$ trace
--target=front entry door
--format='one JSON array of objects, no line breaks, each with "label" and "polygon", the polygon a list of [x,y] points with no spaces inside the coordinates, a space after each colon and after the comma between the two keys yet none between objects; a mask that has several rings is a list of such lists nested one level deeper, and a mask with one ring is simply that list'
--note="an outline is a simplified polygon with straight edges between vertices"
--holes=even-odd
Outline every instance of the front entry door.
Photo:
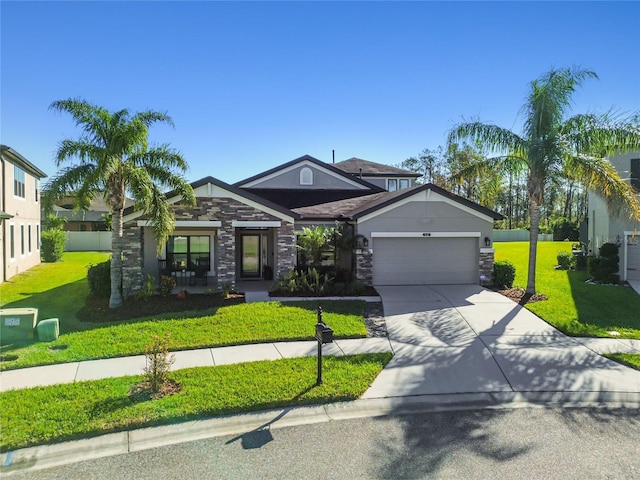
[{"label": "front entry door", "polygon": [[242,246],[241,257],[241,277],[261,277],[261,260],[260,255],[261,251],[260,244],[261,236],[258,234],[244,234],[242,237],[241,248]]}]

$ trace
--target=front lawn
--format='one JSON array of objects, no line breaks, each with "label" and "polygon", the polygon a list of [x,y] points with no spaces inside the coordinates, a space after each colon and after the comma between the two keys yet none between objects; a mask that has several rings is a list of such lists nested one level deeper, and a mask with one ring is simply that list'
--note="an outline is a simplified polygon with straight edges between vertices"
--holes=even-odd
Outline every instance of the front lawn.
[{"label": "front lawn", "polygon": [[[1,348],[5,360],[0,365],[0,369],[13,369],[39,365],[143,354],[146,346],[150,344],[152,334],[163,336],[170,333],[171,350],[180,350],[252,343],[303,340],[310,340],[314,338],[317,316],[316,309],[319,304],[323,309],[323,320],[335,331],[335,338],[351,338],[366,337],[366,328],[363,320],[365,301],[331,301],[320,300],[311,302],[263,302],[225,306],[204,312],[194,311],[136,320],[92,325],[91,329],[63,334],[55,342],[36,342],[27,346],[11,345]],[[6,360],[15,356],[15,360]]]},{"label": "front lawn", "polygon": [[640,370],[640,354],[618,353],[614,354],[606,354],[605,356],[608,358],[618,362],[624,365]]},{"label": "front lawn", "polygon": [[179,393],[156,400],[134,401],[126,394],[143,378],[139,375],[12,391],[0,393],[0,423],[2,427],[0,451],[4,451],[148,426],[166,424],[225,414],[301,405],[353,400],[360,397],[391,358],[391,353],[382,353],[342,357],[325,357],[323,364],[323,385],[316,386],[316,358],[310,357],[186,369],[173,372],[169,376],[183,387]]},{"label": "front lawn", "polygon": [[87,269],[89,265],[101,263],[110,258],[110,252],[65,252],[60,262],[39,264],[25,272],[12,277],[0,285],[0,308],[18,308],[29,307],[38,308],[38,319],[59,318],[61,332],[69,332],[82,328],[76,315],[85,303],[89,291],[87,279]]},{"label": "front lawn", "polygon": [[[565,333],[574,336],[613,337],[617,331],[620,337],[640,339],[640,295],[627,286],[588,285],[584,282],[589,278],[587,271],[577,271],[555,270],[557,262],[556,256],[559,251],[571,252],[571,242],[538,242],[536,288],[538,292],[549,298],[545,301],[529,303],[525,306],[549,323]],[[515,286],[526,287],[528,255],[528,242],[496,242],[494,246],[496,251],[495,260],[506,259],[516,266]]]}]

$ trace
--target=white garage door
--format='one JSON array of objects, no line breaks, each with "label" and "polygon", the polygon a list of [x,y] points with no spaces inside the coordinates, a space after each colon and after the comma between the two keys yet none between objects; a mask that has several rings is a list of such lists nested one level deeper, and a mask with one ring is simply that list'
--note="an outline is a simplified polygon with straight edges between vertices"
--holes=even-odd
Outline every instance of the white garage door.
[{"label": "white garage door", "polygon": [[635,245],[627,245],[627,280],[640,280],[640,242]]},{"label": "white garage door", "polygon": [[373,238],[373,277],[374,285],[408,285],[431,284],[479,284],[478,245],[478,238],[432,238],[419,237],[415,238]]}]

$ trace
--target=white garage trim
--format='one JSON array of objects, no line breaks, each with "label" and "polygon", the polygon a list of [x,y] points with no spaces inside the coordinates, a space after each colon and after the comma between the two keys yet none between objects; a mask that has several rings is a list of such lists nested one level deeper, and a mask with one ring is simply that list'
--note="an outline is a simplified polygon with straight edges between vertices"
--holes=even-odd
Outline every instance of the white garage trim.
[{"label": "white garage trim", "polygon": [[481,236],[481,232],[371,232],[371,238],[412,238],[421,237],[444,238],[459,238],[474,237],[478,238]]}]

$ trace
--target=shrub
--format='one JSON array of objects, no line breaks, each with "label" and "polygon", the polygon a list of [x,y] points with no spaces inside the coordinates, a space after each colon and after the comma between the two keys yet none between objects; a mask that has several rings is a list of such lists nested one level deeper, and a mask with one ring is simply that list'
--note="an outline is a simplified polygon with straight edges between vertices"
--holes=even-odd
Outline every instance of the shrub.
[{"label": "shrub", "polygon": [[153,296],[155,278],[151,275],[147,275],[145,282],[140,291],[137,293],[136,298],[147,301]]},{"label": "shrub", "polygon": [[600,269],[601,257],[589,256],[591,257],[587,257],[587,269],[588,273],[591,277],[596,278],[599,276]]},{"label": "shrub", "polygon": [[42,231],[41,236],[41,257],[43,262],[55,262],[61,260],[64,251],[64,247],[66,239],[66,235],[64,231],[59,229],[51,229]]},{"label": "shrub", "polygon": [[95,265],[89,265],[87,276],[90,292],[97,297],[109,297],[111,293],[111,281],[110,270],[111,260],[106,261]]},{"label": "shrub", "polygon": [[557,262],[561,269],[569,270],[575,268],[576,264],[576,257],[572,253],[566,252],[558,252],[557,257]]},{"label": "shrub", "polygon": [[576,263],[576,269],[579,270],[585,270],[587,267],[588,257],[584,255],[578,255],[575,257]]},{"label": "shrub", "polygon": [[316,268],[311,268],[307,271],[300,271],[294,270],[279,278],[277,283],[278,289],[292,295],[312,295],[319,296],[328,291],[331,287],[333,280],[328,273],[320,274]]},{"label": "shrub", "polygon": [[606,243],[599,249],[600,255],[599,257],[590,257],[588,261],[588,272],[594,279],[604,283],[619,283],[619,276],[617,273],[619,270],[619,266],[618,245],[611,243]]},{"label": "shrub", "polygon": [[169,342],[170,334],[166,333],[164,337],[153,334],[151,336],[153,342],[145,348],[146,364],[144,370],[145,375],[151,389],[154,393],[158,393],[167,382],[169,380],[168,373],[171,366],[175,360],[175,355],[169,355]]},{"label": "shrub", "polygon": [[159,292],[161,296],[166,297],[170,295],[172,290],[176,285],[176,280],[172,276],[166,275],[161,275],[160,281]]},{"label": "shrub", "polygon": [[495,286],[503,288],[512,288],[515,277],[516,271],[515,267],[512,263],[507,260],[498,260],[494,262],[493,277],[493,282]]}]

